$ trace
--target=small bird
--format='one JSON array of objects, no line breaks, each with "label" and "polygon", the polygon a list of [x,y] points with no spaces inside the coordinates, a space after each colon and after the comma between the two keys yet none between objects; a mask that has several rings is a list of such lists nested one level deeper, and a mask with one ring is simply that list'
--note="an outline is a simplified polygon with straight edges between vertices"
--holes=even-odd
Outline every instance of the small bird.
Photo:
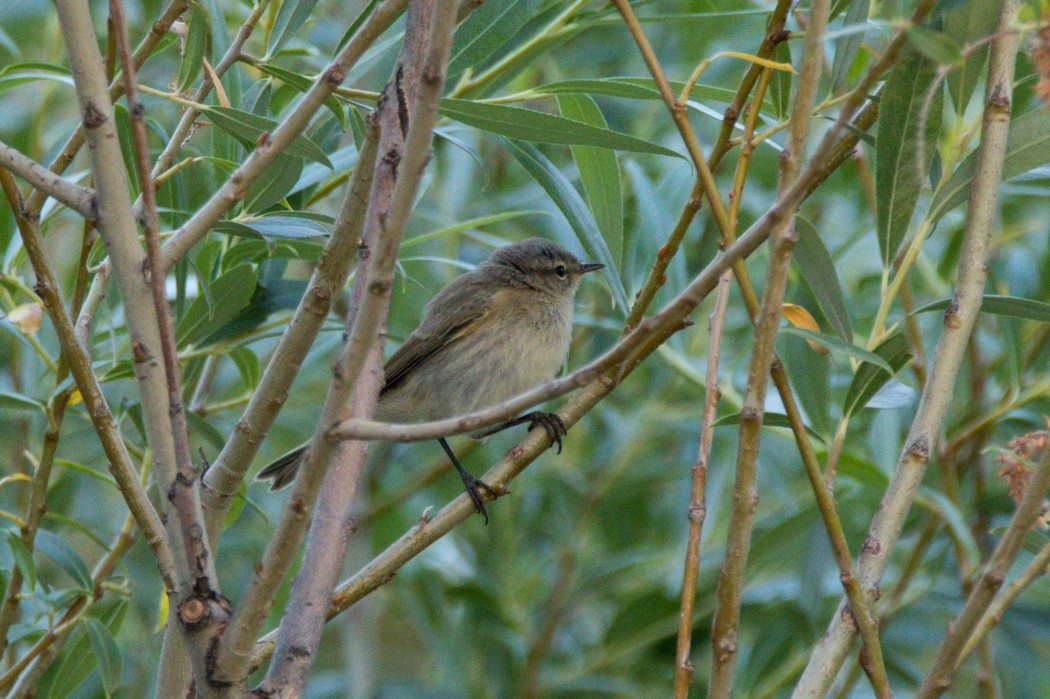
[{"label": "small bird", "polygon": [[[597,263],[584,263],[556,243],[540,238],[533,238],[499,248],[477,268],[450,281],[426,306],[420,324],[386,362],[384,383],[374,417],[383,422],[435,421],[466,414],[497,404],[554,378],[567,358],[571,337],[574,296],[582,275],[605,267]],[[521,424],[543,428],[560,450],[566,428],[556,413],[530,412],[504,424],[472,434],[475,439]],[[281,456],[258,473],[258,480],[271,480],[271,491],[289,484],[305,456],[309,442]],[[444,437],[437,440],[456,468],[477,511],[489,520],[479,488],[492,492],[490,487],[464,470]]]}]

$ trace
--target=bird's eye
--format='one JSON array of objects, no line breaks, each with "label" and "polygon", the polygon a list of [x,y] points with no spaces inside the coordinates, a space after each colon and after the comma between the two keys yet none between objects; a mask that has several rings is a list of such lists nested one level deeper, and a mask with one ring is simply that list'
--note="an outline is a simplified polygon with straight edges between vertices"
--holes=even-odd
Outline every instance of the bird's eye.
[{"label": "bird's eye", "polygon": [[566,275],[566,269],[564,265],[559,265],[555,267],[555,272],[559,278],[564,278]]}]

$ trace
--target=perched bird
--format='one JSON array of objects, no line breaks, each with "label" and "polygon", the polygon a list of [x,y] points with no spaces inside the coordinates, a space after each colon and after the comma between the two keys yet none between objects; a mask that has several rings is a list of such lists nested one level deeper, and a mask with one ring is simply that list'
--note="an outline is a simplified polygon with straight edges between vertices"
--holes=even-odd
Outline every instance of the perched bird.
[{"label": "perched bird", "polygon": [[[581,276],[605,266],[597,263],[583,263],[558,244],[536,237],[500,248],[474,270],[459,276],[442,288],[425,308],[421,323],[384,365],[385,381],[374,417],[383,422],[434,421],[470,413],[499,403],[554,378],[565,361],[570,347],[574,298]],[[304,459],[308,442],[280,457],[260,471],[256,478],[272,481],[271,491],[287,485]],[[566,429],[556,414],[536,411],[473,435],[476,439],[519,424],[542,427],[559,447]],[[492,490],[464,469],[444,438],[437,440],[455,466],[477,511],[488,517],[479,489]]]}]

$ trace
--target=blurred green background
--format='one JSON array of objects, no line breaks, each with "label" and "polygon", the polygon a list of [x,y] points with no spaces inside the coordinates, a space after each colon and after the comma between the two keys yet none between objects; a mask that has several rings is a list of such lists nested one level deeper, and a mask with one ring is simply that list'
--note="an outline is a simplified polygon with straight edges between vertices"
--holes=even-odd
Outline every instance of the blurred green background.
[{"label": "blurred green background", "polygon": [[[692,464],[696,459],[710,299],[692,317],[696,325],[676,335],[568,434],[563,454],[546,453],[512,484],[512,495],[492,504],[489,527],[475,516],[404,567],[392,581],[328,625],[307,697],[641,697],[670,695]],[[986,449],[1042,425],[1050,406],[1045,390],[1020,406],[1011,398],[1050,377],[1046,325],[985,314],[980,321],[945,429],[948,438],[1004,401],[1004,413],[969,454],[958,507],[940,493],[938,468],[931,469],[882,584],[889,592],[927,523],[935,532],[882,635],[887,668],[898,696],[910,695],[961,600],[956,545],[989,551],[990,530],[1008,519],[1013,507]],[[785,429],[764,429],[759,462],[759,505],[742,611],[735,696],[786,697],[841,596],[838,573],[792,438]],[[390,348],[415,327],[423,305],[438,288],[503,242],[541,234],[583,251],[566,218],[492,134],[446,121],[404,244],[390,319]],[[209,251],[223,259],[201,270],[200,245],[169,282],[177,314],[187,314],[202,286],[237,261],[247,261],[259,278],[254,297],[229,302],[238,318],[182,347],[188,399],[207,362],[215,365],[215,383],[192,423],[191,443],[213,458],[240,415],[256,366],[263,367],[319,249],[317,241],[254,240],[215,233]],[[45,0],[0,0],[0,138],[46,165],[77,121],[75,94],[67,75],[31,63],[66,65],[55,14]],[[55,378],[6,313],[28,300],[11,280],[34,281],[7,209],[0,213],[0,305],[0,476],[31,471],[46,425],[41,413],[9,396],[48,401]],[[428,507],[439,507],[462,490],[436,443],[373,446],[345,572],[349,575],[411,526]],[[874,166],[870,144],[866,144],[802,206],[834,258],[858,343],[863,345],[880,301],[882,266],[866,184]],[[126,513],[82,405],[77,404],[65,419],[43,527],[67,539],[90,566],[117,532]],[[509,95],[558,80],[648,75],[624,26],[604,2],[582,3],[559,33],[469,98]],[[763,36],[769,2],[635,2],[669,78],[684,81],[698,60],[726,49],[753,53]],[[906,367],[889,408],[860,410],[851,422],[835,488],[851,550],[858,550],[914,411],[916,376]],[[684,159],[619,152],[624,222],[619,277],[633,298],[688,195],[694,174]],[[1050,301],[1050,170],[1036,170],[1004,187],[988,291]],[[140,541],[131,549],[95,615],[113,624],[123,660],[118,697],[150,693],[161,641],[158,625],[159,582],[148,550]],[[1037,581],[992,634],[998,697],[1050,696],[1050,583]],[[710,661],[709,629],[728,516],[737,431],[729,425],[716,428],[709,476],[693,648],[695,694],[703,688]],[[816,355],[798,336],[781,335],[777,344],[824,457],[853,369],[845,357]],[[256,462],[256,469],[312,434],[342,326],[334,314],[309,357]],[[236,601],[287,497],[251,481],[222,539],[218,570],[224,592]],[[142,450],[134,382],[118,371],[128,354],[118,293],[112,288],[95,319],[91,347],[104,388],[130,443]],[[323,66],[363,3],[321,1],[269,62],[309,78]],[[950,296],[964,212],[956,208],[935,226],[909,279],[916,306]],[[624,318],[605,280],[588,278],[580,293],[570,370],[614,343]],[[685,152],[660,101],[594,96],[610,128]],[[163,230],[175,228],[226,177],[224,167],[202,159],[171,178],[159,191]],[[722,416],[739,411],[752,328],[734,288],[722,357]],[[42,696],[95,697],[104,691],[81,630],[42,681]],[[222,79],[233,105],[276,117],[295,97],[295,90],[242,62]],[[691,227],[653,308],[672,297],[716,252],[717,233],[704,210]],[[740,211],[742,228],[767,209],[776,191],[777,148],[762,143],[755,153]],[[45,627],[69,579],[47,559],[38,557],[40,580],[19,619],[28,640]],[[82,231],[80,220],[66,210],[45,210],[47,244],[70,292]],[[352,72],[345,86],[377,92],[390,72],[400,22]],[[252,3],[203,0],[214,64]],[[342,188],[322,193],[333,172],[307,162],[319,178],[287,194],[289,208],[334,216]],[[140,72],[140,82],[166,92],[179,80],[180,45],[171,33]],[[883,44],[890,20],[907,16],[909,2],[876,2],[852,80]],[[521,436],[506,432],[477,445],[462,437],[451,442],[467,468],[479,475]],[[202,124],[181,154],[242,159],[244,147],[212,125]],[[328,152],[353,157],[354,137],[323,109],[307,133]],[[568,3],[529,3],[532,19],[487,60],[491,65],[545,27]],[[726,102],[698,95],[690,115],[706,150],[715,138]],[[181,114],[177,104],[145,96],[157,153]],[[979,120],[981,86],[968,110],[944,104],[942,147]],[[734,90],[748,63],[723,57],[709,66],[700,83]],[[141,38],[163,3],[126,2],[133,42]],[[29,484],[0,480],[0,510],[23,512]],[[1019,58],[1015,115],[1032,108],[1030,62]],[[538,146],[581,189],[569,147]],[[818,313],[811,291],[794,267],[787,298]],[[976,696],[976,662],[965,663],[950,696]],[[918,315],[923,350],[933,350],[942,315]],[[58,346],[47,318],[32,339],[53,356]],[[349,124],[367,113],[367,98],[341,101]],[[555,98],[539,97],[512,106],[558,112]],[[261,58],[271,12],[246,49]],[[717,174],[721,191],[729,191],[735,149]],[[747,261],[760,285],[767,259],[764,248]],[[106,3],[92,2],[99,36],[105,35]],[[80,154],[69,176],[87,177],[87,154]],[[507,219],[445,230],[500,213]],[[11,570],[11,554],[0,546],[0,567]],[[863,678],[848,695],[868,696]],[[788,41],[796,66],[801,38]],[[771,391],[766,410],[782,412]],[[945,1],[942,13],[970,4]]]}]

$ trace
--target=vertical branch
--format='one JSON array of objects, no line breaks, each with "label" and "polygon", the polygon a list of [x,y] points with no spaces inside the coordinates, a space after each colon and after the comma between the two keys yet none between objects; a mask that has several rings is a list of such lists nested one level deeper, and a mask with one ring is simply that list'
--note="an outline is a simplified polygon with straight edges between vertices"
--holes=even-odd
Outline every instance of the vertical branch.
[{"label": "vertical branch", "polygon": [[[746,392],[743,403],[731,516],[725,558],[719,579],[717,605],[712,626],[712,669],[708,697],[721,698],[730,696],[736,656],[741,595],[758,497],[756,486],[756,465],[768,377],[774,355],[774,345],[791,257],[796,238],[790,226],[794,211],[792,206],[774,226],[771,238],[772,251],[754,338]],[[806,33],[802,67],[793,100],[789,143],[781,155],[780,193],[788,191],[798,179],[799,163],[804,157],[816,91],[820,79],[821,57],[820,44],[828,20],[829,0],[815,0],[811,5],[810,24]]]},{"label": "vertical branch", "polygon": [[1043,505],[1047,491],[1050,486],[1050,444],[1044,448],[1039,464],[1031,476],[1024,496],[1018,505],[1006,530],[984,568],[971,593],[956,618],[950,623],[933,662],[917,694],[915,699],[932,699],[939,696],[950,687],[956,669],[965,658],[963,651],[969,639],[1001,586],[1010,567],[1019,553],[1026,534],[1031,528]]},{"label": "vertical branch", "polygon": [[[872,599],[878,595],[878,582],[888,562],[920,484],[945,418],[965,349],[975,325],[987,273],[986,263],[1002,170],[1010,117],[1014,63],[1020,36],[1009,28],[1019,5],[1018,0],[1004,0],[1000,10],[995,37],[992,41],[981,139],[968,202],[959,267],[953,300],[944,316],[943,326],[914,419],[889,485],[873,518],[858,561],[860,581],[867,596]],[[815,646],[809,662],[794,692],[794,697],[816,697],[824,695],[841,666],[855,630],[836,613],[821,641]]]},{"label": "vertical branch", "polygon": [[718,369],[722,336],[729,295],[730,272],[726,271],[719,278],[715,305],[709,318],[708,359],[705,382],[705,393],[697,459],[692,468],[692,485],[688,513],[689,527],[682,584],[674,679],[674,699],[685,699],[688,695],[693,668],[690,658],[691,640],[702,527],[706,513],[705,492],[707,473],[713,438],[713,429],[720,392],[718,384]]},{"label": "vertical branch", "polygon": [[[382,160],[394,160],[390,174],[394,186],[388,206],[382,207],[386,185],[382,170],[376,172],[364,241],[376,246],[358,311],[353,303],[349,311],[346,350],[334,383],[350,384],[343,389],[355,397],[349,414],[368,417],[373,411],[383,382],[382,345],[398,247],[412,208],[418,184],[428,160],[456,14],[454,0],[418,1],[410,6],[403,55],[392,80],[396,93],[388,95],[389,102],[376,108],[381,121]],[[342,442],[334,448],[304,554],[304,564],[294,583],[289,605],[278,631],[277,651],[261,688],[286,694],[301,691],[317,650],[327,611],[354,525],[351,515],[367,452],[367,442]],[[382,141],[393,135],[390,151],[382,147]]]}]

